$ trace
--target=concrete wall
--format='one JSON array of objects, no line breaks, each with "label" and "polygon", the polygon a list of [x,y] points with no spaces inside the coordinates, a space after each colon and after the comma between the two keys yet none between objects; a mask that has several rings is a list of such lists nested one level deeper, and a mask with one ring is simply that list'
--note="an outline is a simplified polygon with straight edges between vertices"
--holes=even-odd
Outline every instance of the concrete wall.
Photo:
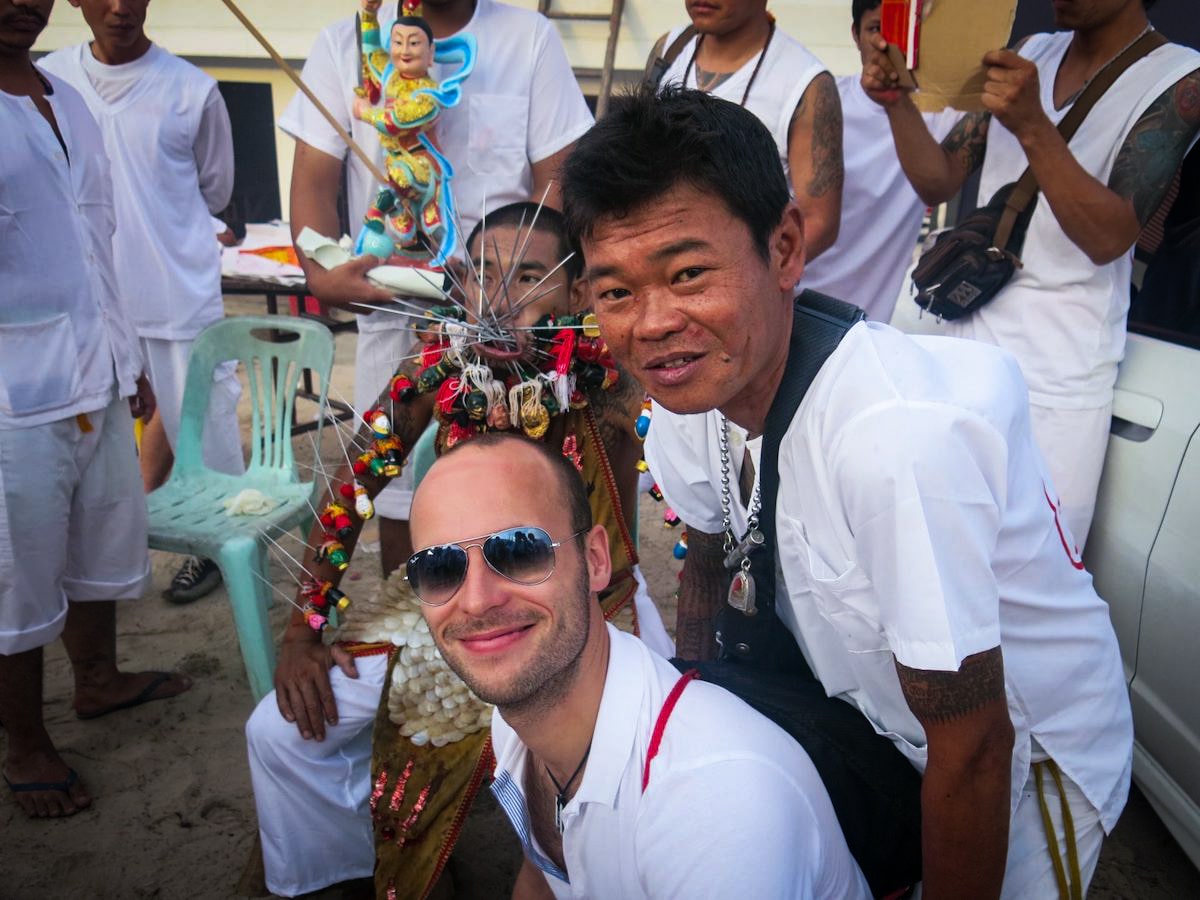
[{"label": "concrete wall", "polygon": [[[295,94],[295,88],[220,0],[156,0],[149,8],[147,31],[156,42],[175,53],[188,58],[218,80],[270,83],[276,117]],[[359,8],[354,0],[240,0],[239,6],[282,55],[299,69],[319,29]],[[856,71],[859,62],[849,36],[850,0],[772,0],[770,6],[782,29],[801,40],[837,74]],[[630,75],[641,71],[652,45],[662,33],[686,20],[683,0],[627,0],[618,45],[616,68]],[[606,24],[558,22],[570,60],[577,70],[599,69],[602,65],[608,30]],[[63,0],[59,0],[35,50],[46,51],[91,39],[80,12]],[[288,189],[294,145],[290,138],[277,130],[277,154],[283,215],[288,215]],[[553,0],[554,8],[569,12],[607,10],[606,0]],[[536,10],[538,0],[510,0],[511,4]]]}]

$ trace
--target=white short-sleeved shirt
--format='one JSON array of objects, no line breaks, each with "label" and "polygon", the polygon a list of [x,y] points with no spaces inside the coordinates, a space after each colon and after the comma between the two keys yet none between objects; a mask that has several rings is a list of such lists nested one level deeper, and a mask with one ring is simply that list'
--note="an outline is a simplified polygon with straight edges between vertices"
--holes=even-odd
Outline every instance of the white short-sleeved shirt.
[{"label": "white short-sleeved shirt", "polygon": [[689,683],[667,721],[659,751],[651,764],[648,788],[642,793],[643,768],[656,719],[681,673],[637,639],[608,625],[610,652],[606,680],[587,765],[578,790],[564,809],[563,852],[568,871],[563,872],[544,855],[532,833],[524,792],[528,750],[497,710],[493,717],[492,738],[498,774],[492,788],[523,843],[526,855],[543,871],[554,894],[561,898],[680,898],[725,897],[850,899],[871,897],[866,881],[850,854],[824,786],[808,756],[790,736],[724,689],[697,680]]},{"label": "white short-sleeved shirt", "polygon": [[[770,131],[776,143],[785,174],[791,186],[788,156],[788,137],[793,114],[804,94],[814,78],[826,70],[826,66],[801,43],[777,27],[767,48],[765,60],[759,52],[709,93],[734,103],[740,103],[746,95],[745,108],[756,116]],[[690,40],[664,74],[660,85],[674,84],[693,89],[697,89],[695,64],[688,68],[697,48],[698,35]],[[668,33],[664,47],[669,47],[684,30],[681,26]],[[748,84],[751,90],[746,94]]]},{"label": "white short-sleeved shirt", "polygon": [[111,163],[117,225],[113,243],[119,295],[141,338],[190,340],[223,315],[219,247],[210,228],[210,215],[227,206],[235,177],[230,121],[214,78],[154,44],[140,59],[114,67],[96,61],[87,43],[52,52],[39,64],[70,83],[81,94],[100,127]]},{"label": "white short-sleeved shirt", "polygon": [[[1063,231],[1043,194],[1038,196],[1021,254],[1023,265],[993,301],[969,317],[946,324],[946,333],[996,344],[1012,353],[1019,362],[1034,404],[1051,408],[1094,409],[1110,403],[1125,342],[1133,248],[1114,261],[1098,267]],[[1107,185],[1119,151],[1138,119],[1163,92],[1200,65],[1200,51],[1169,43],[1130,66],[1095,104],[1069,143],[1071,153],[1086,171]],[[993,119],[989,127],[979,190],[980,202],[986,202],[1003,186],[1018,179],[1029,163],[1014,135]],[[1053,90],[1058,68],[1072,40],[1073,31],[1032,36],[1018,52],[1038,65],[1042,108],[1056,125],[1072,107],[1054,109]]]},{"label": "white short-sleeved shirt", "polygon": [[0,165],[0,428],[30,427],[106,408],[113,398],[114,376],[121,396],[132,396],[143,363],[135,334],[117,299],[111,244],[114,227],[112,184],[101,134],[81,97],[67,83],[47,74],[53,93],[46,94],[63,140],[62,144],[31,98],[0,92],[0,135],[4,135]]},{"label": "white short-sleeved shirt", "polygon": [[[917,236],[926,206],[909,183],[899,162],[885,109],[864,94],[859,74],[836,79],[842,106],[845,179],[842,193],[841,224],[837,241],[806,267],[798,287],[818,291],[862,307],[870,320],[889,322],[905,273],[912,262]],[[943,112],[923,114],[934,139],[941,141],[963,114],[949,108]]]},{"label": "white short-sleeved shirt", "polygon": [[[474,70],[462,84],[461,103],[440,112],[435,127],[438,144],[454,168],[452,189],[464,232],[463,241],[480,218],[486,200],[487,209],[531,199],[533,164],[549,157],[576,141],[594,123],[553,24],[538,13],[491,0],[477,0],[474,15],[460,33],[473,34],[479,47]],[[333,24],[321,32],[305,64],[303,80],[364,149],[383,167],[384,156],[376,129],[352,116],[353,89],[358,83],[358,38],[353,17]],[[348,204],[351,232],[355,234],[378,187],[367,170],[305,96],[298,92],[279,120],[279,127],[290,136],[330,155],[348,159]],[[405,327],[406,319],[381,312],[359,317],[359,328],[366,331]],[[381,31],[387,36],[396,5],[384,4]],[[445,77],[457,68],[454,64],[433,66],[434,78]]]},{"label": "white short-sleeved shirt", "polygon": [[[778,561],[786,591],[776,608],[829,694],[850,700],[922,770],[926,764],[926,736],[902,695],[892,658],[913,669],[956,671],[967,655],[1002,647],[1009,711],[1016,733],[1011,785],[1014,810],[1029,767],[1032,736],[1084,792],[1110,830],[1125,802],[1131,773],[1132,725],[1122,666],[1107,607],[1097,595],[1057,509],[1058,500],[1031,436],[1026,390],[1013,357],[996,348],[940,337],[908,337],[880,323],[853,326],[814,379],[780,445],[777,508]],[[709,533],[721,532],[719,413],[679,416],[657,407],[646,445],[647,459],[668,501],[687,524]],[[740,469],[743,432],[732,426],[731,460]],[[745,529],[746,511],[735,499],[732,518],[740,534]]]}]

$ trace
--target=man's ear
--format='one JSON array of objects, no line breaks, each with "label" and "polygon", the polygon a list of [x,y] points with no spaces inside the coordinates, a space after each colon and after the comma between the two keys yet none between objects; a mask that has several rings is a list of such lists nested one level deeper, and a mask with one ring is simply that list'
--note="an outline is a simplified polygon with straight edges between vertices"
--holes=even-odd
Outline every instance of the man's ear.
[{"label": "man's ear", "polygon": [[803,216],[796,202],[792,200],[786,206],[779,224],[772,233],[769,246],[771,262],[778,270],[780,291],[792,291],[803,273],[806,262],[806,251]]},{"label": "man's ear", "polygon": [[68,0],[69,4],[77,9],[81,7],[82,0]]},{"label": "man's ear", "polygon": [[589,587],[592,593],[598,593],[608,586],[612,570],[608,535],[603,525],[596,524],[592,527],[584,537],[584,552],[589,578]]},{"label": "man's ear", "polygon": [[590,298],[589,287],[587,279],[581,276],[575,279],[569,290],[568,306],[570,314],[576,314],[588,308]]}]

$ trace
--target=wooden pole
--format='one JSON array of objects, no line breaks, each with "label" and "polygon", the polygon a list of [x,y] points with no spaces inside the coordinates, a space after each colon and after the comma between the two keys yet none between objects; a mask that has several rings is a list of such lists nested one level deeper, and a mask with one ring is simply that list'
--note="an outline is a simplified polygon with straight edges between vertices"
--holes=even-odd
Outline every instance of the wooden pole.
[{"label": "wooden pole", "polygon": [[303,81],[299,75],[279,54],[267,39],[244,14],[233,0],[221,0],[226,6],[260,44],[280,69],[294,82],[297,87],[314,105],[320,113],[335,130],[351,151],[358,157],[379,184],[388,184],[388,178],[375,162],[364,150]]}]

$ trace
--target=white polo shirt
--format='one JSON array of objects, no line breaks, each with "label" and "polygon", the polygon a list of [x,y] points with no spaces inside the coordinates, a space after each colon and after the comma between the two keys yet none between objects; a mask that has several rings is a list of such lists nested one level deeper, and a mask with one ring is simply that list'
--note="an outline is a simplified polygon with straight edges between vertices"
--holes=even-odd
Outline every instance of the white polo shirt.
[{"label": "white polo shirt", "polygon": [[[458,34],[473,34],[479,47],[474,70],[462,84],[461,103],[440,112],[434,128],[438,145],[454,167],[452,190],[461,221],[464,241],[480,217],[485,201],[488,209],[532,198],[532,165],[571,145],[594,123],[554,26],[541,14],[490,0],[477,0],[473,17]],[[358,84],[358,37],[352,16],[322,30],[303,68],[304,81],[382,169],[385,158],[375,128],[352,117],[353,88]],[[356,234],[379,185],[302,92],[298,92],[279,119],[279,127],[290,136],[336,158],[348,158],[348,204],[351,234]],[[384,312],[359,317],[360,331],[406,328],[407,319]],[[382,34],[388,35],[397,4],[385,4],[381,11]],[[432,75],[440,80],[458,69],[455,64],[433,66]]]},{"label": "white polo shirt", "polygon": [[[845,179],[842,193],[841,224],[836,243],[806,266],[798,288],[815,290],[862,307],[871,321],[889,322],[907,269],[912,264],[917,236],[926,206],[913,189],[900,165],[886,112],[863,92],[860,74],[838,77],[837,84],[842,106]],[[948,107],[944,112],[922,114],[931,133],[940,143],[963,114]]]},{"label": "white polo shirt", "polygon": [[4,135],[0,164],[0,416],[0,429],[30,427],[106,408],[113,398],[114,377],[121,396],[131,396],[143,364],[135,333],[118,304],[111,243],[114,227],[112,185],[101,134],[81,97],[64,81],[45,75],[54,92],[46,97],[53,111],[63,144],[30,98],[0,92],[0,135]]},{"label": "white polo shirt", "polygon": [[708,897],[849,899],[871,897],[864,878],[850,854],[825,788],[806,753],[790,736],[724,689],[699,681],[689,682],[669,718],[643,794],[643,769],[655,721],[681,673],[637,639],[607,624],[610,643],[608,668],[589,758],[578,791],[564,809],[563,852],[568,871],[563,872],[545,856],[532,833],[524,792],[528,750],[497,710],[491,730],[498,771],[492,789],[513,824],[528,856],[543,872],[557,898],[695,898]]},{"label": "white polo shirt", "polygon": [[[1017,808],[1035,738],[1099,811],[1105,830],[1112,829],[1128,795],[1133,725],[1118,648],[1106,604],[1099,598],[1055,507],[1058,500],[1030,434],[1027,392],[1014,358],[995,347],[941,337],[908,337],[883,324],[865,323],[852,327],[810,386],[780,446],[776,526],[784,588],[776,609],[829,694],[850,700],[923,771],[927,740],[901,693],[892,658],[913,669],[956,671],[966,656],[1001,646],[1009,708],[1016,735],[1012,768],[1012,809]],[[708,533],[721,532],[719,413],[679,416],[657,407],[646,445],[646,457],[667,500],[686,523]],[[733,470],[740,470],[744,433],[731,424]],[[735,496],[731,515],[739,534],[746,528],[746,511]]]}]

